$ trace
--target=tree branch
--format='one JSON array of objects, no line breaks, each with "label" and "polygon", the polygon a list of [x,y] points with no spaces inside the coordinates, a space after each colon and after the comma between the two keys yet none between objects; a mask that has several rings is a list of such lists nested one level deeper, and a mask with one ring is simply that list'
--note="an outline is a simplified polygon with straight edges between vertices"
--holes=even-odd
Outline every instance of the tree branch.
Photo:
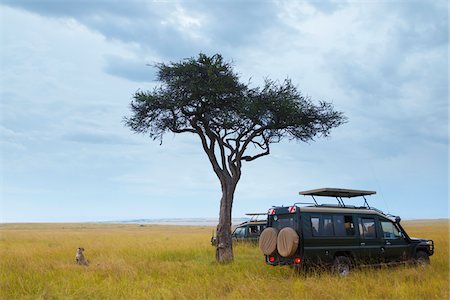
[{"label": "tree branch", "polygon": [[208,146],[207,140],[203,131],[200,126],[196,123],[196,118],[194,117],[190,122],[194,129],[195,129],[201,140],[203,148],[207,155],[209,159],[214,171],[221,181],[225,180],[225,175],[223,171],[220,167],[214,154],[214,148]]},{"label": "tree branch", "polygon": [[242,156],[242,158],[241,159],[245,161],[252,161],[256,159],[270,154],[270,144],[271,140],[270,136],[265,136],[263,132],[262,136],[263,138],[263,143],[260,143],[256,141],[251,140],[250,142],[251,142],[257,145],[263,150],[265,150],[265,151],[256,155],[252,156]]},{"label": "tree branch", "polygon": [[195,129],[191,128],[185,128],[181,129],[171,129],[169,130],[175,133],[183,133],[187,132],[192,133],[197,133],[197,131]]},{"label": "tree branch", "polygon": [[[201,118],[201,121],[208,137],[209,137],[211,141],[217,141],[218,147],[219,145],[221,160],[222,166],[222,170],[225,174],[226,175],[230,176],[230,172],[227,167],[226,159],[226,155],[223,141],[220,136],[219,136],[209,128],[208,124],[204,118]],[[216,155],[213,152],[214,156]],[[214,148],[213,146],[213,150],[214,152]]]},{"label": "tree branch", "polygon": [[236,160],[240,160],[242,157],[249,143],[256,137],[262,135],[266,127],[264,126],[265,127],[261,127],[253,131],[248,138],[246,138],[241,148],[236,155]]},{"label": "tree branch", "polygon": [[268,147],[267,150],[265,152],[252,156],[243,156],[241,159],[245,161],[252,161],[256,159],[270,154],[270,150]]},{"label": "tree branch", "polygon": [[255,145],[255,147],[257,146],[263,150],[266,150],[268,145],[266,144],[268,143],[262,143],[255,141],[251,141],[251,143]]}]

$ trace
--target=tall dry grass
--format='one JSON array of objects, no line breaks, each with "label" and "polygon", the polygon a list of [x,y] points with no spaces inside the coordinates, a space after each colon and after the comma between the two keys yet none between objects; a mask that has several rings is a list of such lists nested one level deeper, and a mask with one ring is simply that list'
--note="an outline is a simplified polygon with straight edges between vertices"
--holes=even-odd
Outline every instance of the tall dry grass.
[{"label": "tall dry grass", "polygon": [[[325,271],[300,276],[288,267],[272,267],[266,265],[258,247],[246,244],[235,245],[235,263],[227,265],[216,264],[214,260],[214,249],[209,244],[212,227],[146,226],[128,225],[64,224],[4,224],[0,226],[0,299],[218,299],[222,298],[241,299],[291,299],[295,298],[318,299],[449,299],[449,220],[424,221],[404,222],[404,226],[410,235],[435,239],[436,253],[431,259],[431,266],[425,269],[409,266],[355,270],[346,278],[339,278]],[[90,262],[88,268],[74,264],[75,250],[82,245],[86,250],[85,254]]]}]

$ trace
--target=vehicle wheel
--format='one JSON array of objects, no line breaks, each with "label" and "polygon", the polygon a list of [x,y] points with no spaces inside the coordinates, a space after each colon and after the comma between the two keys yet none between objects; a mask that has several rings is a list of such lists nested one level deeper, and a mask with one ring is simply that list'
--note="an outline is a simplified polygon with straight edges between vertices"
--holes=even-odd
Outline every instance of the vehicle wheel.
[{"label": "vehicle wheel", "polygon": [[340,276],[344,277],[348,275],[350,271],[351,267],[351,262],[349,258],[345,256],[337,256],[334,261],[333,266],[333,272]]},{"label": "vehicle wheel", "polygon": [[424,251],[418,251],[416,254],[415,258],[415,262],[417,265],[425,267],[426,266],[430,264],[430,259],[428,253],[427,253]]},{"label": "vehicle wheel", "polygon": [[268,228],[264,229],[260,236],[259,241],[259,246],[264,255],[270,255],[274,253],[277,247],[277,240],[278,230],[272,227],[266,227]]},{"label": "vehicle wheel", "polygon": [[297,233],[293,228],[289,227],[284,227],[279,233],[277,239],[277,249],[279,254],[284,257],[289,257],[295,254],[296,250],[298,249],[299,243],[299,237]]}]

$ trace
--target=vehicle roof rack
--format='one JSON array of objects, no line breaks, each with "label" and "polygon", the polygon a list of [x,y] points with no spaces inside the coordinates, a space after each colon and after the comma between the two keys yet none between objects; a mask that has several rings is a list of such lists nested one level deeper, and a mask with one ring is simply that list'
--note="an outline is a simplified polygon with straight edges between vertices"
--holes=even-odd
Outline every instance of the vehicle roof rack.
[{"label": "vehicle roof rack", "polygon": [[300,195],[311,196],[314,201],[314,206],[319,206],[314,196],[331,197],[335,197],[338,203],[338,207],[350,207],[345,204],[342,198],[363,197],[364,201],[364,206],[370,209],[372,207],[368,203],[366,197],[364,196],[376,194],[376,191],[356,190],[352,189],[332,188],[321,188],[317,189],[304,191],[299,192]]},{"label": "vehicle roof rack", "polygon": [[321,189],[317,189],[304,191],[299,192],[300,195],[320,196],[331,197],[339,197],[350,198],[354,197],[372,195],[377,193],[375,191],[355,190],[351,189],[331,188],[319,188]]},{"label": "vehicle roof rack", "polygon": [[263,215],[267,215],[267,213],[247,213],[244,215],[252,216]]},{"label": "vehicle roof rack", "polygon": [[248,221],[251,222],[263,221],[264,220],[260,220],[259,221],[258,216],[267,215],[269,214],[267,213],[247,213],[244,215],[251,216],[250,220]]},{"label": "vehicle roof rack", "polygon": [[322,207],[339,208],[353,208],[351,209],[360,208],[366,208],[367,210],[367,207],[357,207],[354,205],[347,205],[343,206],[338,204],[321,204],[316,206]]}]

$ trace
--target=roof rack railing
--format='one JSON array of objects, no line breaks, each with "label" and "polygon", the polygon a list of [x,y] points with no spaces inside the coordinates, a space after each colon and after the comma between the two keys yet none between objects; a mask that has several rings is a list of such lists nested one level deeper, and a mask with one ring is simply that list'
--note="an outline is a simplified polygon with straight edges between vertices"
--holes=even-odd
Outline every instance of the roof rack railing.
[{"label": "roof rack railing", "polygon": [[313,202],[296,202],[292,205],[294,206],[298,204],[306,205],[310,205],[319,206],[319,205],[316,201],[315,203]]},{"label": "roof rack railing", "polygon": [[344,208],[351,208],[353,209],[358,208],[354,205],[346,205],[342,206],[341,204],[322,204],[318,206],[323,207],[327,207]]},{"label": "roof rack railing", "polygon": [[383,211],[378,209],[374,207],[369,207],[369,209],[374,210],[384,215],[389,216],[387,215],[383,212]]},{"label": "roof rack railing", "polygon": [[[357,206],[353,205],[346,205],[348,204],[343,205],[339,203],[337,204],[326,203],[320,204],[312,202],[296,202],[292,205],[302,204],[300,205],[312,205],[316,207],[330,207],[347,208],[358,208]],[[364,208],[368,208],[366,207],[364,206]]]},{"label": "roof rack railing", "polygon": [[[292,205],[302,204],[300,205],[312,205],[318,207],[324,207],[328,206],[331,207],[348,208],[356,208],[356,206],[354,205],[349,205],[340,203],[336,204],[327,203],[319,204],[316,202],[296,202]],[[365,205],[364,208],[367,208]]]},{"label": "roof rack railing", "polygon": [[[298,204],[309,205],[311,205],[316,207],[320,207],[339,208],[358,209],[368,209],[373,210],[379,213],[388,217],[395,218],[396,216],[389,214],[384,213],[383,211],[372,206],[366,205],[362,206],[348,205],[347,204],[343,205],[339,203],[337,204],[321,204],[310,202],[296,202],[292,205],[294,206]],[[275,207],[277,206],[272,206]]]},{"label": "roof rack railing", "polygon": [[246,213],[247,216],[251,216],[250,221],[250,222],[259,221],[258,218],[258,216],[262,216],[263,215],[267,216],[269,214],[267,213]]}]

